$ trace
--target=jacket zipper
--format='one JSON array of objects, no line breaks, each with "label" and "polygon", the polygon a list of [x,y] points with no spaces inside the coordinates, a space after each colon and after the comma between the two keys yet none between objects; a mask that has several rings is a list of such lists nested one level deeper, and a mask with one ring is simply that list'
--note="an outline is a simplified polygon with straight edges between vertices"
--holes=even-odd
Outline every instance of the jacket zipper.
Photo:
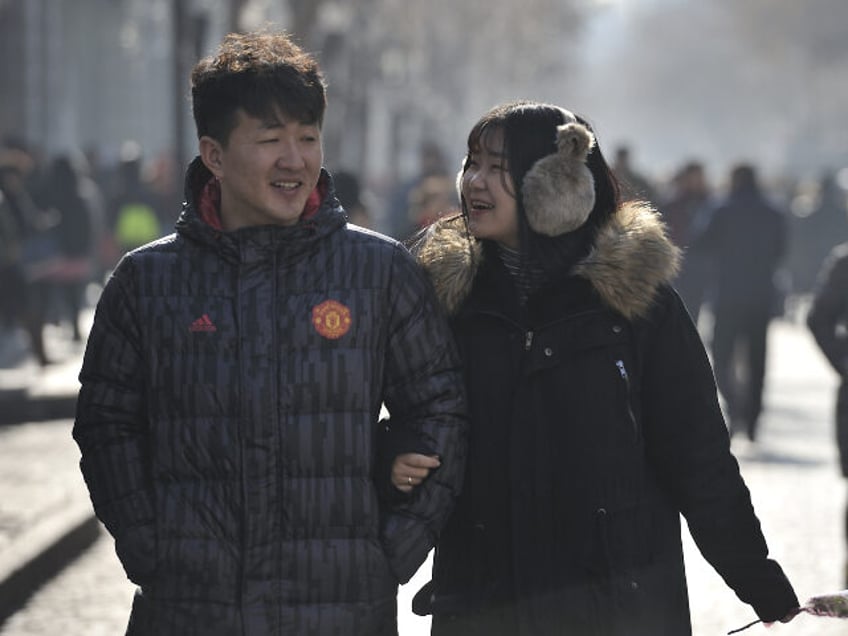
[{"label": "jacket zipper", "polygon": [[244,385],[245,369],[244,352],[241,329],[244,322],[242,314],[242,286],[244,271],[242,254],[243,246],[241,239],[238,243],[239,255],[238,270],[237,274],[235,306],[238,370],[238,381],[239,421],[236,430],[239,447],[239,477],[243,510],[239,531],[242,557],[239,561],[236,597],[237,606],[242,606],[246,581],[245,555],[247,554],[247,526],[249,517],[248,508],[248,488],[245,475],[246,455],[246,443],[244,431],[247,420],[245,402],[245,389]]},{"label": "jacket zipper", "polygon": [[638,440],[638,428],[636,419],[633,411],[630,397],[631,395],[631,389],[629,376],[623,360],[619,359],[614,362],[625,385],[626,394],[625,398],[628,415],[633,429],[635,440]]},{"label": "jacket zipper", "polygon": [[525,332],[525,341],[524,345],[525,351],[529,351],[531,348],[534,335],[535,333],[531,330]]}]

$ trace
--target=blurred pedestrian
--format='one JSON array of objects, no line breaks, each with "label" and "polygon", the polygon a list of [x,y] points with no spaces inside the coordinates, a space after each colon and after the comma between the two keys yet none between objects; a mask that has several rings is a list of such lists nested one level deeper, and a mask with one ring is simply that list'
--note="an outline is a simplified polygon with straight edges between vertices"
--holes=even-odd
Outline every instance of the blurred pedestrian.
[{"label": "blurred pedestrian", "polygon": [[410,192],[407,207],[410,226],[417,231],[431,224],[441,217],[451,213],[455,214],[458,210],[455,177],[439,176],[431,176],[424,179]]},{"label": "blurred pedestrian", "polygon": [[781,299],[775,277],[787,246],[787,228],[785,214],[769,201],[760,187],[756,170],[751,164],[739,164],[731,170],[729,192],[710,213],[709,221],[697,241],[697,249],[703,250],[714,262],[712,309],[714,322],[711,346],[717,383],[726,404],[731,435],[743,430],[751,442],[756,439],[763,402],[767,352],[767,332],[770,321],[780,310]]},{"label": "blurred pedestrian", "polygon": [[[323,162],[321,130],[326,104],[324,80],[317,62],[283,33],[228,34],[214,56],[199,61],[192,73],[192,99],[200,150],[184,177],[188,199],[173,234],[124,255],[100,297],[83,364],[74,436],[81,449],[81,467],[97,514],[113,537],[127,576],[138,585],[128,628],[128,635],[180,636],[326,634],[397,636],[396,587],[414,574],[433,546],[460,488],[464,458],[465,402],[457,351],[424,273],[399,243],[348,223]],[[389,474],[396,454],[419,451],[435,477],[425,481],[419,468],[409,469],[401,485],[419,488],[411,497],[392,487]],[[383,403],[392,416],[388,423],[377,421]]]},{"label": "blurred pedestrian", "polygon": [[637,636],[681,636],[691,633],[681,536],[681,514],[702,553],[734,591],[766,621],[789,620],[799,603],[780,566],[771,559],[746,487],[730,447],[707,355],[684,305],[669,284],[676,270],[679,250],[666,238],[660,218],[645,202],[620,203],[614,177],[586,120],[557,106],[530,102],[500,104],[488,112],[471,128],[460,182],[462,215],[438,220],[414,244],[452,321],[465,364],[471,414],[470,444],[465,486],[456,510],[436,547],[432,581],[415,596],[413,611],[431,613],[434,636],[602,634]]},{"label": "blurred pedestrian", "polygon": [[848,206],[846,206],[846,191],[839,185],[832,171],[827,171],[816,181],[803,184],[793,199],[790,219],[787,263],[792,282],[792,291],[797,295],[807,295],[813,292],[820,267],[834,247],[848,240]]},{"label": "blurred pedestrian", "polygon": [[690,161],[683,165],[673,178],[671,195],[659,205],[659,210],[668,228],[669,237],[682,251],[681,267],[674,281],[674,286],[683,299],[696,325],[698,324],[701,308],[705,301],[710,275],[710,260],[694,239],[706,225],[712,201],[711,191],[706,176],[704,165],[698,161]]},{"label": "blurred pedestrian", "polygon": [[121,145],[120,157],[116,172],[115,190],[108,205],[112,244],[105,248],[114,266],[121,255],[162,236],[164,232],[164,225],[161,219],[166,215],[161,211],[157,195],[143,177],[143,158],[140,144],[132,140],[127,140]]},{"label": "blurred pedestrian", "polygon": [[3,256],[3,297],[15,301],[3,303],[7,310],[6,317],[10,325],[16,324],[23,327],[27,334],[32,354],[43,368],[52,362],[45,348],[43,329],[45,321],[50,289],[47,276],[59,258],[58,245],[55,229],[58,222],[56,214],[41,208],[36,204],[29,189],[30,176],[34,169],[34,158],[22,147],[3,146],[0,150],[0,194],[3,210],[5,243],[10,251]]},{"label": "blurred pedestrian", "polygon": [[364,228],[372,228],[373,221],[370,207],[364,202],[362,189],[359,178],[353,173],[346,171],[333,171],[334,181],[337,197],[347,213],[349,222]]},{"label": "blurred pedestrian", "polygon": [[51,162],[48,173],[47,204],[59,214],[55,233],[58,250],[58,258],[53,269],[46,276],[57,296],[62,308],[67,314],[72,330],[72,339],[76,342],[82,341],[81,313],[85,303],[86,286],[98,277],[102,270],[100,263],[100,243],[103,232],[103,203],[100,190],[88,173],[85,157],[80,152],[57,155]]},{"label": "blurred pedestrian", "polygon": [[18,326],[21,315],[21,300],[25,293],[25,282],[21,260],[23,249],[23,241],[22,230],[18,222],[10,200],[4,192],[2,184],[4,180],[1,173],[7,169],[0,158],[0,297],[7,299],[16,299],[16,302],[5,302],[0,305],[0,334],[5,335],[7,331]]},{"label": "blurred pedestrian", "polygon": [[612,168],[619,185],[621,199],[625,202],[633,200],[640,201],[646,201],[656,205],[658,199],[655,184],[651,180],[636,169],[633,164],[631,149],[629,145],[620,145],[616,150]]},{"label": "blurred pedestrian", "polygon": [[[837,391],[835,411],[835,431],[841,470],[843,477],[848,477],[848,242],[834,248],[823,263],[811,306],[807,318],[807,324],[822,352],[840,378],[840,383]],[[845,508],[845,547],[848,547],[848,506]],[[844,577],[845,585],[848,586],[848,562],[846,562]]]},{"label": "blurred pedestrian", "polygon": [[419,145],[417,173],[397,186],[393,191],[390,197],[388,213],[389,233],[398,240],[404,240],[410,237],[420,227],[410,215],[410,203],[413,192],[424,182],[432,177],[447,178],[453,183],[454,176],[448,167],[443,149],[435,142],[431,140],[425,140]]}]

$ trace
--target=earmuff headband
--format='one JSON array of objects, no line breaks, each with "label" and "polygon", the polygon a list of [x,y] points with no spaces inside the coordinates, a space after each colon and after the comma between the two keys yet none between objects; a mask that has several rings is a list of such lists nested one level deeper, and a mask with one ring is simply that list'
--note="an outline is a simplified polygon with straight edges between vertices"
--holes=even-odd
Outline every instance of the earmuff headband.
[{"label": "earmuff headband", "polygon": [[585,161],[596,140],[592,132],[565,110],[567,122],[557,127],[556,139],[557,151],[538,160],[525,175],[522,186],[524,207],[529,225],[537,233],[550,236],[555,236],[575,230],[585,223],[595,204],[594,179]]}]

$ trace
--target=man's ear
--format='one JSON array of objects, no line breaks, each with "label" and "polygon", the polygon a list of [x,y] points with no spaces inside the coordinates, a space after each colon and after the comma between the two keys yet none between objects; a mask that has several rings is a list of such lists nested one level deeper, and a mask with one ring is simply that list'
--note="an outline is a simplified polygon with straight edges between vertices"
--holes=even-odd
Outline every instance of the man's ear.
[{"label": "man's ear", "polygon": [[223,148],[219,142],[211,137],[207,136],[202,136],[199,140],[199,151],[201,159],[204,164],[216,178],[220,179],[223,175],[223,164],[222,162]]}]

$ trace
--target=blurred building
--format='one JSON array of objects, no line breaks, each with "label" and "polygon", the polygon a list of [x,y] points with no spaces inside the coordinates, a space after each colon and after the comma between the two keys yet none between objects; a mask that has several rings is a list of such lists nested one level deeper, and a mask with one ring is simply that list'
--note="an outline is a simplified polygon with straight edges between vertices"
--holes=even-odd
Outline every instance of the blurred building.
[{"label": "blurred building", "polygon": [[[190,111],[188,73],[197,59],[209,53],[226,32],[273,23],[292,32],[305,47],[317,53],[328,76],[331,105],[325,125],[325,153],[338,169],[354,169],[362,179],[399,179],[395,171],[411,165],[423,130],[435,131],[434,117],[426,115],[430,102],[408,88],[417,84],[408,52],[398,45],[382,52],[387,35],[371,19],[374,0],[359,0],[353,5],[334,1],[219,0],[0,0],[0,135],[26,142],[45,156],[82,148],[106,164],[115,164],[124,139],[140,140],[146,157],[172,156],[178,168],[193,156],[196,142]],[[408,147],[408,158],[397,154],[398,146]]]},{"label": "blurred building", "polygon": [[[568,74],[572,58],[564,53],[573,47],[579,24],[576,7],[587,4],[581,0],[526,0],[520,6],[510,0],[429,0],[425,3],[405,0],[0,0],[0,136],[13,135],[48,156],[81,148],[104,165],[115,165],[123,140],[139,140],[146,158],[171,157],[177,176],[196,150],[196,138],[190,112],[189,72],[198,58],[210,53],[225,33],[268,25],[287,30],[322,62],[328,82],[329,107],[324,128],[325,157],[331,170],[352,172],[382,201],[395,185],[416,174],[418,148],[427,140],[439,144],[458,167],[468,129],[479,114],[498,101],[522,97],[554,100],[562,95],[556,87]],[[384,213],[377,205],[374,222],[379,230]],[[507,42],[510,47],[491,47],[491,42]],[[486,37],[469,38],[471,30]]]},{"label": "blurred building", "polygon": [[[209,0],[0,0],[0,125],[0,134],[20,138],[49,156],[73,148],[90,150],[104,161],[115,161],[122,141],[129,138],[141,140],[147,157],[168,153],[179,156],[184,148],[194,148],[194,131],[191,125],[188,74],[193,63],[232,26],[234,5],[242,7],[251,3],[244,0],[221,2]],[[269,9],[281,3],[264,3],[270,6],[262,17],[269,20],[279,16]]]},{"label": "blurred building", "polygon": [[170,17],[169,1],[163,0],[125,0],[120,2],[101,0],[8,0],[0,4],[0,83],[4,97],[0,106],[0,132],[12,134],[50,154],[97,144],[106,158],[111,150],[116,156],[121,141],[128,137],[143,139],[151,151],[172,148],[171,106],[169,98],[171,91],[170,69],[172,54],[167,23]]}]

